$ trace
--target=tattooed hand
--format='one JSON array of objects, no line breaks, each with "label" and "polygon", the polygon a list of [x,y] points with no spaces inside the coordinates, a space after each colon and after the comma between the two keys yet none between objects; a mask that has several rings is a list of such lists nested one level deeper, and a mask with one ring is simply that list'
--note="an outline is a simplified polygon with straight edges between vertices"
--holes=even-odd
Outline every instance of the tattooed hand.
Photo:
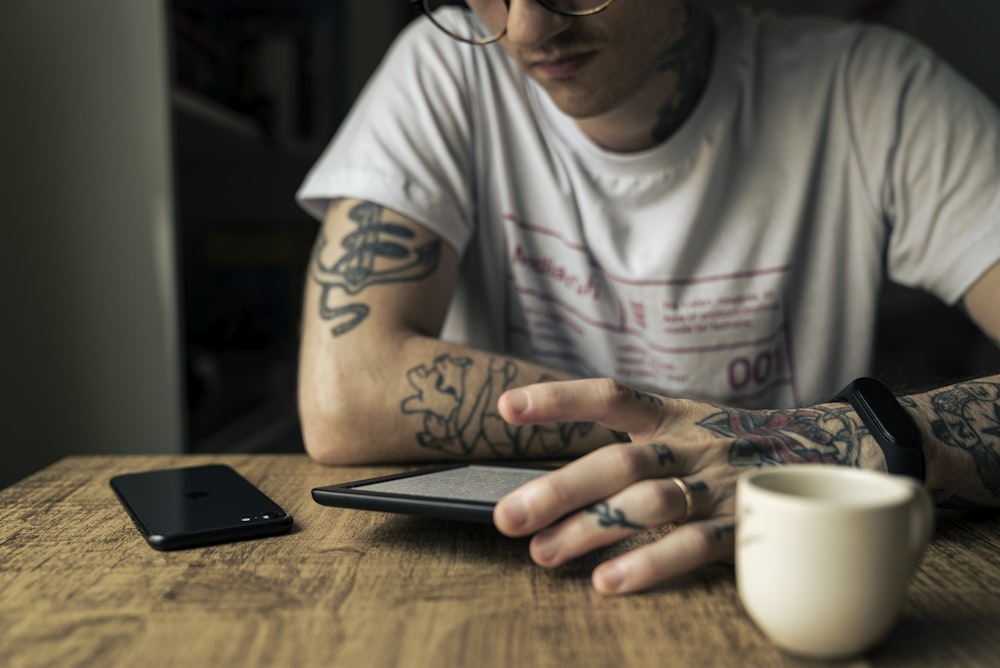
[{"label": "tattooed hand", "polygon": [[605,378],[530,385],[502,394],[498,406],[501,416],[514,425],[560,420],[593,421],[628,434],[632,442],[603,447],[552,473],[531,482],[504,498],[495,508],[494,521],[500,531],[510,536],[534,535],[530,548],[532,558],[542,566],[555,567],[597,548],[617,542],[644,530],[680,522],[679,526],[655,542],[601,564],[593,573],[593,587],[606,594],[643,590],[705,564],[732,559],[734,542],[735,482],[747,468],[802,463],[860,466],[884,470],[884,459],[875,444],[860,447],[867,432],[846,404],[827,404],[809,408],[763,411],[729,409],[688,400],[666,398],[640,392]]}]

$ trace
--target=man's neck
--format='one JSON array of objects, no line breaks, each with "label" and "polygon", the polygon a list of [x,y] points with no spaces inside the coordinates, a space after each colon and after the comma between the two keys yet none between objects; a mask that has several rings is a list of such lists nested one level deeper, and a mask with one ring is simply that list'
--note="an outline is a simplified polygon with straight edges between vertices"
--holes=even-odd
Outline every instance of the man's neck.
[{"label": "man's neck", "polygon": [[710,77],[715,44],[715,28],[710,16],[698,7],[688,4],[684,28],[680,37],[665,48],[659,59],[656,75],[651,83],[638,92],[634,98],[620,108],[601,116],[576,121],[580,128],[597,143],[606,149],[622,152],[634,152],[648,149],[664,142],[674,135],[693,112],[707,86]]}]

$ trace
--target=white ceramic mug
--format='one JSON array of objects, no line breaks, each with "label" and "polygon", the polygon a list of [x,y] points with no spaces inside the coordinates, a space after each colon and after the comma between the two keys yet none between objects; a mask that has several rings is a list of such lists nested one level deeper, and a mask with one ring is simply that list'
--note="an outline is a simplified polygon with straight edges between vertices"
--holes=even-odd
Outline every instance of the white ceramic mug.
[{"label": "white ceramic mug", "polygon": [[884,637],[897,619],[907,587],[932,532],[934,513],[928,494],[910,478],[846,467],[822,465],[796,465],[778,468],[753,470],[742,475],[737,486],[736,576],[740,598],[749,615],[772,642],[789,652],[814,658],[840,658],[864,652]]}]

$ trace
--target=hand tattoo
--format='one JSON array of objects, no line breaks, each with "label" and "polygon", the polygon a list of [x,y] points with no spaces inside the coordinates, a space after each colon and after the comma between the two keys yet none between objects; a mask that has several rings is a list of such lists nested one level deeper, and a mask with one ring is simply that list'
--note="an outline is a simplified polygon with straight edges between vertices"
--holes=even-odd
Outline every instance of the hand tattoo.
[{"label": "hand tattoo", "polygon": [[340,245],[346,250],[342,257],[329,266],[323,264],[320,256],[328,241],[321,231],[312,254],[311,267],[312,278],[321,286],[320,313],[323,319],[335,322],[330,332],[336,337],[352,331],[368,317],[371,308],[366,304],[357,303],[336,307],[327,306],[332,289],[340,289],[353,297],[371,285],[421,280],[433,272],[439,264],[441,241],[435,240],[413,248],[412,241],[417,234],[404,224],[384,222],[384,207],[368,202],[363,202],[350,209],[349,218],[358,226],[358,230],[346,236]]},{"label": "hand tattoo", "polygon": [[697,492],[704,492],[709,490],[709,487],[707,483],[703,481],[694,481],[686,483],[688,488],[692,493]]},{"label": "hand tattoo", "polygon": [[665,443],[654,443],[649,446],[653,449],[657,456],[657,459],[660,466],[675,462],[675,457],[671,449]]},{"label": "hand tattoo", "polygon": [[645,392],[633,389],[633,396],[638,402],[649,403],[662,407],[664,404],[663,400],[658,396]]},{"label": "hand tattoo", "polygon": [[609,528],[616,527],[641,530],[647,528],[628,520],[625,514],[621,509],[613,508],[606,502],[602,502],[587,509],[586,513],[597,515],[599,525],[604,528]]},{"label": "hand tattoo", "polygon": [[736,528],[735,522],[726,525],[716,526],[714,530],[714,535],[717,541],[721,541],[728,536],[735,534]]},{"label": "hand tattoo", "polygon": [[803,463],[839,464],[857,466],[860,455],[860,438],[865,434],[845,417],[851,407],[840,407],[833,409],[799,409],[784,411],[754,411],[731,409],[722,410],[697,423],[721,436],[734,439],[729,452],[730,465],[743,467]]}]

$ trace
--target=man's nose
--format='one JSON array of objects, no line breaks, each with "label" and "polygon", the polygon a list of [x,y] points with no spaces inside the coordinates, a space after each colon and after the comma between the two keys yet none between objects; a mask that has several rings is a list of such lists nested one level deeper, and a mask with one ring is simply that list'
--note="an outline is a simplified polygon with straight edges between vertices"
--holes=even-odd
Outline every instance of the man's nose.
[{"label": "man's nose", "polygon": [[568,28],[572,18],[547,9],[536,0],[510,0],[505,2],[508,8],[506,39],[510,44],[520,47],[533,47],[542,44],[554,36],[564,31]]}]

